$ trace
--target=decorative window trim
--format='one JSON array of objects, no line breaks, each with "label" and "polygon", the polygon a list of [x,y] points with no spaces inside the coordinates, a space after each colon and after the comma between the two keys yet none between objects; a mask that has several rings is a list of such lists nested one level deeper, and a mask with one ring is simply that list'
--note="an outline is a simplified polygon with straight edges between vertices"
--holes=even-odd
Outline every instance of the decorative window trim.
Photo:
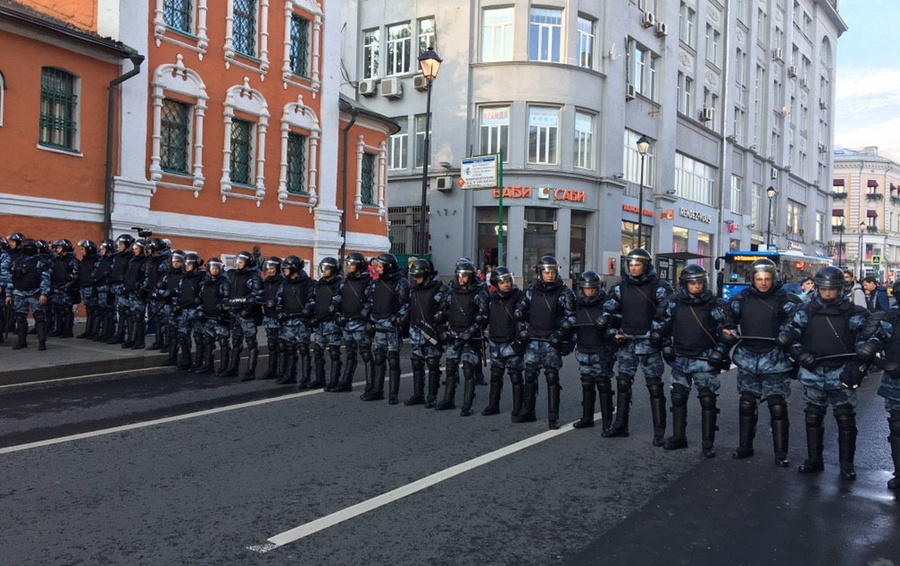
[{"label": "decorative window trim", "polygon": [[[257,34],[259,49],[259,58],[257,59],[236,52],[234,48],[234,0],[227,0],[226,30],[224,50],[225,68],[229,69],[233,65],[260,74],[263,81],[270,67],[268,56],[268,24],[269,0],[259,0],[257,24]],[[245,63],[241,58],[255,63]]]},{"label": "decorative window trim", "polygon": [[[282,81],[285,89],[290,85],[312,92],[315,99],[321,88],[320,73],[320,39],[324,13],[316,0],[286,0],[284,14],[285,18],[285,32],[284,55],[282,70]],[[312,25],[310,43],[310,79],[297,81],[290,67],[290,56],[291,46],[290,41],[291,17],[295,12],[295,8],[306,12],[312,16]]]},{"label": "decorative window trim", "polygon": [[156,6],[154,14],[153,27],[156,47],[159,47],[163,41],[185,48],[198,54],[198,59],[202,60],[207,51],[209,43],[206,24],[207,18],[207,0],[195,0],[196,22],[196,42],[184,41],[189,38],[179,31],[170,34],[166,33],[170,28],[165,24],[164,11],[164,0],[156,0]]},{"label": "decorative window trim", "polygon": [[[208,97],[204,83],[198,73],[184,66],[182,54],[177,54],[176,63],[160,65],[154,73],[152,99],[152,124],[153,128],[151,154],[151,161],[149,169],[150,180],[154,185],[151,193],[155,194],[157,187],[162,187],[193,191],[195,199],[199,197],[199,191],[203,189],[205,179],[203,173],[203,124]],[[161,113],[166,91],[177,93],[196,99],[192,112],[193,124],[191,135],[193,144],[192,172],[190,176],[182,176],[165,172],[161,166],[161,140],[162,134]],[[191,185],[167,182],[163,182],[163,175],[191,179]]]},{"label": "decorative window trim", "polygon": [[41,67],[41,92],[40,90],[41,101],[43,98],[43,80],[45,71],[49,69],[58,71],[72,77],[73,99],[73,112],[74,132],[71,147],[64,147],[42,142],[40,136],[41,128],[39,123],[38,147],[56,152],[83,156],[81,142],[81,77],[61,67],[48,66]]},{"label": "decorative window trim", "polygon": [[[386,218],[387,212],[385,201],[385,191],[387,180],[387,153],[386,142],[382,142],[380,146],[372,146],[365,143],[364,135],[359,135],[357,143],[357,164],[356,193],[354,205],[355,218],[359,219],[360,215],[377,216],[380,222]],[[376,197],[377,205],[372,205],[363,204],[361,198],[362,174],[363,156],[367,152],[376,154]],[[365,208],[373,209],[377,206],[377,210],[365,210]]]},{"label": "decorative window trim", "polygon": [[[227,91],[224,103],[224,128],[223,167],[220,188],[223,204],[229,197],[255,200],[258,208],[266,192],[264,173],[265,169],[265,141],[269,115],[267,104],[262,94],[249,86],[249,77],[244,77],[243,84],[230,87]],[[255,147],[257,155],[255,169],[256,180],[252,194],[237,192],[242,187],[234,187],[230,177],[231,159],[231,128],[235,110],[257,117],[255,132]]]},{"label": "decorative window trim", "polygon": [[[292,205],[307,206],[311,214],[318,202],[317,187],[318,172],[317,165],[317,152],[321,131],[318,119],[313,110],[304,104],[302,95],[298,95],[297,101],[285,105],[281,121],[281,154],[278,193],[279,208],[283,209],[285,204]],[[298,195],[289,193],[287,189],[288,149],[288,137],[292,130],[303,130],[308,136],[309,154],[307,176],[308,195]]]}]

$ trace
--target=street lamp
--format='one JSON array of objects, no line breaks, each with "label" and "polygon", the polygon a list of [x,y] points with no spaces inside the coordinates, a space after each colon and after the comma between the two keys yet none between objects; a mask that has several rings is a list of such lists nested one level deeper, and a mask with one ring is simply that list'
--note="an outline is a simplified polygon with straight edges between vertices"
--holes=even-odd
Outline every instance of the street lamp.
[{"label": "street lamp", "polygon": [[639,219],[638,234],[637,248],[642,248],[643,218],[643,202],[644,180],[644,162],[650,146],[650,140],[643,134],[636,143],[638,151],[640,155],[640,177],[639,200],[638,221]]},{"label": "street lamp", "polygon": [[858,247],[859,277],[860,282],[865,276],[863,272],[863,238],[864,232],[867,226],[865,222],[860,222],[858,227],[859,237]]},{"label": "street lamp", "polygon": [[770,186],[766,189],[766,193],[769,200],[768,215],[766,248],[767,250],[772,243],[771,238],[772,214],[772,205],[774,198],[778,193],[778,192],[774,187]]},{"label": "street lamp", "polygon": [[419,64],[423,74],[427,81],[427,94],[423,161],[419,237],[420,245],[419,254],[426,254],[428,250],[428,233],[426,228],[427,218],[427,203],[428,173],[430,149],[431,94],[432,84],[438,73],[442,60],[431,46],[418,57]]},{"label": "street lamp", "polygon": [[838,225],[839,231],[839,238],[838,261],[838,267],[842,267],[842,249],[843,247],[842,238],[845,228],[845,224],[844,219],[845,218],[841,217],[841,221],[839,227]]}]

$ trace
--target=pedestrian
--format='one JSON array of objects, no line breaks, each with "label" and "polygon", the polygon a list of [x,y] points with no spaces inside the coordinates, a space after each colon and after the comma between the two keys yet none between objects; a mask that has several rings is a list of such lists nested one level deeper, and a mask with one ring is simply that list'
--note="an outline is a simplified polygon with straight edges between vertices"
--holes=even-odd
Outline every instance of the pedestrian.
[{"label": "pedestrian", "polygon": [[519,338],[519,332],[522,328],[520,322],[516,320],[515,310],[522,297],[522,292],[516,284],[514,275],[506,266],[501,266],[491,271],[490,287],[495,290],[489,291],[488,302],[488,343],[490,351],[490,385],[488,406],[480,414],[487,416],[498,414],[503,384],[504,373],[509,375],[512,393],[512,407],[511,417],[516,417],[522,410],[524,381],[523,377],[525,345]]},{"label": "pedestrian", "polygon": [[845,275],[838,267],[826,266],[815,275],[817,295],[798,309],[786,330],[779,335],[778,341],[800,365],[799,378],[806,403],[806,431],[808,458],[797,468],[801,474],[823,472],[824,427],[823,422],[828,406],[832,406],[838,429],[840,476],[848,481],[856,478],[854,460],[857,432],[855,408],[857,404],[857,388],[880,347],[877,337],[881,326],[878,318],[871,319],[865,307],[855,304],[842,292],[845,286]]},{"label": "pedestrian", "polygon": [[[312,286],[312,282],[304,269],[304,261],[295,255],[288,255],[282,262],[282,273],[284,278],[276,296],[276,315],[283,320],[281,336],[284,341],[283,366],[282,377],[278,380],[279,384],[298,382],[298,390],[309,389],[311,368],[310,353],[310,319],[308,309]],[[298,359],[299,361],[299,378],[298,374]]]},{"label": "pedestrian", "polygon": [[731,356],[738,368],[737,385],[739,395],[739,445],[731,457],[738,459],[748,458],[754,454],[753,444],[758,418],[758,404],[763,401],[767,403],[771,419],[771,430],[776,464],[781,467],[788,467],[789,425],[787,399],[790,395],[794,364],[776,341],[780,332],[786,329],[795,311],[802,302],[800,298],[786,291],[777,279],[777,266],[770,259],[759,259],[751,265],[752,284],[731,298],[728,304],[728,311],[734,323],[741,330],[739,335],[726,328],[725,332],[733,340],[740,340]]},{"label": "pedestrian", "polygon": [[804,277],[801,281],[799,286],[800,292],[797,296],[800,298],[801,302],[805,302],[813,297],[815,293],[815,285],[814,280],[810,277]]},{"label": "pedestrian", "polygon": [[455,394],[461,369],[464,379],[464,391],[460,416],[469,416],[473,414],[473,406],[476,385],[475,366],[480,361],[476,352],[483,346],[483,329],[488,320],[487,297],[487,288],[476,278],[476,268],[471,261],[462,258],[455,266],[454,277],[442,302],[440,320],[446,320],[447,348],[445,362],[445,387],[443,400],[435,406],[436,411],[456,409]]},{"label": "pedestrian", "polygon": [[369,332],[369,310],[371,301],[367,294],[370,290],[369,284],[371,280],[367,268],[367,263],[363,255],[357,252],[351,252],[344,260],[344,275],[339,292],[341,299],[338,314],[338,319],[342,334],[346,357],[340,384],[331,392],[350,392],[359,357],[363,360],[366,384],[370,385],[373,374],[372,337]]},{"label": "pedestrian", "polygon": [[866,276],[862,281],[862,285],[866,300],[866,306],[870,313],[883,312],[887,312],[890,307],[888,295],[885,287],[878,282],[873,276]]},{"label": "pedestrian", "polygon": [[852,271],[848,268],[843,268],[843,276],[845,283],[843,293],[848,296],[853,304],[866,308],[867,308],[865,293],[862,287],[857,281]]},{"label": "pedestrian", "polygon": [[516,308],[516,318],[524,324],[519,336],[523,340],[527,340],[527,348],[524,357],[525,369],[522,411],[512,420],[516,423],[532,422],[536,420],[535,410],[539,373],[543,370],[548,388],[548,424],[550,429],[559,429],[559,402],[561,386],[559,376],[565,344],[573,329],[575,318],[575,296],[571,289],[565,286],[559,274],[560,265],[554,256],[541,256],[534,268],[538,279],[526,289]]},{"label": "pedestrian", "polygon": [[[895,304],[884,317],[883,321],[887,327],[882,327],[881,331],[885,357],[882,381],[877,392],[885,401],[885,409],[888,414],[889,435],[887,439],[890,447],[894,468],[893,476],[887,483],[888,489],[895,490],[900,489],[900,305]],[[892,292],[895,297],[900,297],[900,281],[893,283]]]},{"label": "pedestrian", "polygon": [[248,351],[248,365],[240,381],[254,380],[259,352],[257,339],[259,307],[263,299],[263,283],[252,254],[242,250],[235,257],[235,267],[229,274],[230,287],[227,305],[232,310],[231,347],[229,365],[224,375],[228,377],[237,376],[244,343],[246,343]]},{"label": "pedestrian", "polygon": [[34,320],[39,350],[46,350],[47,329],[46,322],[46,315],[51,287],[50,266],[38,254],[38,249],[34,240],[29,238],[23,238],[20,245],[21,252],[16,255],[10,266],[12,293],[6,297],[6,304],[14,306],[16,326],[17,341],[12,350],[27,349],[28,318],[29,310]]},{"label": "pedestrian", "polygon": [[615,339],[608,332],[608,316],[604,311],[603,306],[608,297],[602,289],[600,275],[593,271],[588,271],[583,273],[576,284],[576,308],[574,329],[575,335],[575,357],[579,364],[582,389],[582,417],[573,424],[575,428],[594,428],[595,392],[596,388],[601,410],[601,431],[609,430],[613,420],[612,379],[615,360]]},{"label": "pedestrian", "polygon": [[665,443],[666,421],[666,402],[662,378],[664,367],[658,346],[649,339],[653,319],[658,309],[665,305],[673,291],[671,286],[666,280],[660,279],[652,263],[652,256],[643,248],[636,248],[626,255],[620,281],[611,288],[603,308],[609,318],[610,331],[614,333],[618,347],[616,355],[618,366],[618,374],[616,378],[616,417],[611,427],[600,434],[605,437],[623,437],[629,434],[629,417],[632,398],[632,386],[638,369],[642,370],[650,398],[650,407],[653,425],[653,446],[661,446]]},{"label": "pedestrian", "polygon": [[[342,332],[337,319],[338,310],[341,303],[340,288],[343,279],[340,273],[339,261],[333,257],[324,257],[319,264],[320,277],[314,285],[310,308],[314,328],[313,341],[313,352],[314,382],[310,384],[310,388],[323,388],[329,392],[336,388],[341,375],[342,363],[340,348],[342,340]],[[331,363],[327,381],[325,374],[325,353],[327,349]]]},{"label": "pedestrian", "polygon": [[679,278],[680,291],[669,298],[658,320],[654,322],[653,340],[662,346],[662,355],[671,368],[671,397],[673,434],[665,441],[664,448],[670,450],[687,448],[686,431],[688,397],[692,386],[696,386],[701,408],[702,454],[709,459],[716,456],[714,445],[718,411],[716,393],[720,387],[718,373],[730,366],[727,355],[728,346],[724,343],[723,329],[734,330],[726,311],[724,302],[714,296],[710,289],[707,271],[701,265],[693,264],[685,267]]},{"label": "pedestrian", "polygon": [[268,354],[267,370],[263,375],[263,379],[275,379],[280,381],[285,368],[282,363],[284,345],[281,333],[283,322],[278,315],[277,307],[277,294],[282,285],[284,278],[282,271],[282,259],[276,256],[271,256],[264,259],[262,272],[263,284],[263,315],[262,322],[266,335]]},{"label": "pedestrian", "polygon": [[370,392],[363,397],[364,401],[384,400],[384,377],[389,371],[389,404],[398,404],[400,369],[399,353],[402,343],[400,330],[408,317],[410,285],[400,268],[396,257],[389,253],[383,253],[376,257],[372,262],[377,275],[376,279],[370,282],[367,294],[371,300],[369,310],[375,333],[373,344],[373,382]]},{"label": "pedestrian", "polygon": [[[436,272],[431,261],[426,259],[417,259],[410,267],[410,276],[411,282],[409,320],[410,330],[411,360],[413,379],[413,394],[403,403],[408,406],[425,404],[426,408],[434,408],[440,384],[440,359],[445,351],[439,330],[442,320],[441,306],[449,290],[440,280],[436,279]],[[426,367],[428,376],[427,391],[425,383]]]}]

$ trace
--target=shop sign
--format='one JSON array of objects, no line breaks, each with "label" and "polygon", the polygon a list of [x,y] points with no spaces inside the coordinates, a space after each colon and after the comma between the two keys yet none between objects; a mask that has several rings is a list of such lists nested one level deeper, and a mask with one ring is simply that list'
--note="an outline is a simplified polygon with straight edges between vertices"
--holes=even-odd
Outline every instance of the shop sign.
[{"label": "shop sign", "polygon": [[[503,189],[503,198],[506,199],[511,198],[515,199],[526,198],[532,198],[533,191],[531,187],[515,186],[505,186]],[[493,189],[492,192],[494,198],[496,199],[500,197],[500,191],[497,189]]]},{"label": "shop sign", "polygon": [[661,213],[660,214],[660,218],[666,220],[674,220],[675,216],[674,210],[670,209],[659,212]]},{"label": "shop sign", "polygon": [[[638,214],[639,210],[637,206],[627,204],[621,206],[623,211]],[[646,217],[653,217],[653,211],[651,210],[644,209],[642,214]]]},{"label": "shop sign", "polygon": [[[555,189],[544,187],[536,188],[520,186],[507,186],[503,188],[503,199],[532,199],[536,190],[538,200],[548,200],[552,199],[557,201],[574,202],[586,202],[586,191],[575,190],[571,189]],[[493,189],[492,194],[495,199],[500,198],[500,191],[497,189]]]},{"label": "shop sign", "polygon": [[711,215],[700,212],[700,211],[691,210],[681,207],[679,211],[680,216],[693,220],[703,222],[709,224],[712,220]]}]

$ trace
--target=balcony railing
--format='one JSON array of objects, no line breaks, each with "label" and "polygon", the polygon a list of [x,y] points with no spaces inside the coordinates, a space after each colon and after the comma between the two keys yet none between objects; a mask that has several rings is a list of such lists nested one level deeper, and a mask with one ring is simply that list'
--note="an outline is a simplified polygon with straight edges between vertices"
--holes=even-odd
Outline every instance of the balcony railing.
[{"label": "balcony railing", "polygon": [[835,233],[845,233],[846,228],[842,225],[833,225],[832,228],[832,232]]},{"label": "balcony railing", "polygon": [[879,201],[883,200],[884,196],[883,194],[879,193],[867,193],[866,196],[866,200],[871,201]]},{"label": "balcony railing", "polygon": [[832,191],[831,194],[834,200],[845,200],[847,197],[847,193],[843,191]]},{"label": "balcony railing", "polygon": [[867,226],[865,230],[869,233],[878,233],[878,227],[876,226]]}]

